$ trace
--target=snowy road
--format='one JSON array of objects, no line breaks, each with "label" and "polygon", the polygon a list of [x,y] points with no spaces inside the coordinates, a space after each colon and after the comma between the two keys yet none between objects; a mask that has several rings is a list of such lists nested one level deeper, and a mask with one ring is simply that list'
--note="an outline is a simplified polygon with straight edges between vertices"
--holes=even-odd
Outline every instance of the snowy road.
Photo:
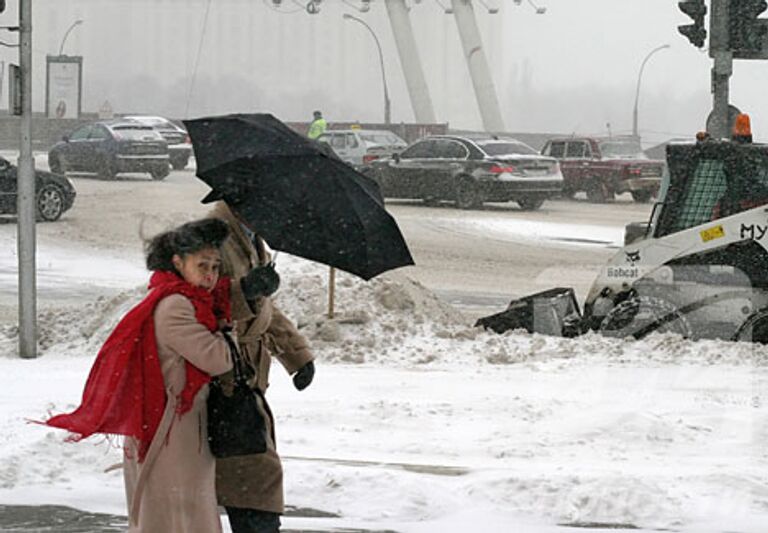
[{"label": "snowy road", "polygon": [[[624,225],[629,222],[647,220],[651,204],[636,204],[625,194],[614,204],[596,205],[581,201],[548,201],[540,211],[528,212],[520,210],[516,204],[490,204],[483,210],[461,211],[447,204],[436,208],[411,202],[387,201],[388,208],[400,225],[417,265],[403,269],[405,273],[474,317],[494,312],[513,298],[555,286],[573,286],[582,302],[598,268],[621,246]],[[141,274],[141,232],[150,235],[176,223],[206,214],[207,207],[198,203],[209,189],[189,169],[179,172],[174,171],[165,181],[156,182],[141,174],[121,176],[113,182],[86,175],[72,176],[78,194],[74,207],[56,223],[38,225],[40,265],[45,267],[47,251],[61,244],[79,246],[81,254],[115,257],[115,267],[126,275]],[[16,224],[6,220],[0,226],[0,246],[10,252],[0,257],[0,319],[11,316],[16,303],[14,271],[16,267],[15,246]],[[42,291],[48,285],[41,271],[41,306],[45,306],[45,300],[64,297],[60,289],[50,292]],[[90,282],[97,291],[101,284],[98,276]],[[45,157],[39,157],[36,164],[45,169]]]}]

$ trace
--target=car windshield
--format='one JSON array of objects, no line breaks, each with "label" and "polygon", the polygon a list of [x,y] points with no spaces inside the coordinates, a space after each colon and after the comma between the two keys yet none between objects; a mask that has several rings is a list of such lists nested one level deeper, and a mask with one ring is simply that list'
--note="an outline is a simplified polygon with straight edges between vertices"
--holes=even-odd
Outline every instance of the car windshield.
[{"label": "car windshield", "polygon": [[404,145],[407,143],[395,134],[388,132],[377,132],[375,133],[361,133],[360,136],[365,142],[386,145]]},{"label": "car windshield", "polygon": [[599,144],[603,157],[608,157],[632,159],[647,159],[647,157],[643,154],[641,146],[637,142],[631,141],[602,141]]},{"label": "car windshield", "polygon": [[520,142],[489,142],[485,143],[477,143],[489,156],[514,155],[538,155],[537,151],[525,144]]},{"label": "car windshield", "polygon": [[159,133],[149,127],[137,125],[135,126],[129,126],[119,126],[112,128],[114,132],[118,134],[122,139],[135,140],[150,141],[161,140],[162,138]]}]

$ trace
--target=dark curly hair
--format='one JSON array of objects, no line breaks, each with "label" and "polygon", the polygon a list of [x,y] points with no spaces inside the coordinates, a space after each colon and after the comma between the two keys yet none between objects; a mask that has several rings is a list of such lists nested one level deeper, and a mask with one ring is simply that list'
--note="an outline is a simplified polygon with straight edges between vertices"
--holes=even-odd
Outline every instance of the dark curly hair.
[{"label": "dark curly hair", "polygon": [[175,254],[183,257],[209,247],[219,248],[229,235],[229,228],[226,222],[213,218],[209,218],[187,223],[169,231],[160,234],[145,242],[146,265],[149,271],[175,271],[172,259]]}]

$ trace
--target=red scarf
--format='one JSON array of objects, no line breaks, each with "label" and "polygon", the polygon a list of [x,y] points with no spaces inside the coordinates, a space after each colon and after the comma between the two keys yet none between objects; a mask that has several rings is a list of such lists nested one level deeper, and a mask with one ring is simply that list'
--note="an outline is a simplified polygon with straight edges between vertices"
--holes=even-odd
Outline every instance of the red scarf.
[{"label": "red scarf", "polygon": [[[78,441],[97,433],[130,436],[139,440],[139,462],[143,461],[165,410],[166,392],[158,354],[154,323],[154,311],[159,301],[169,295],[179,293],[190,299],[195,309],[196,320],[213,332],[218,329],[217,319],[230,319],[229,278],[221,278],[213,292],[191,285],[174,273],[157,271],[152,274],[149,284],[150,291],[142,301],[125,315],[108,338],[96,357],[84,389],[81,405],[74,412],[51,417],[45,424],[72,432],[71,441]],[[186,385],[177,399],[177,411],[180,416],[190,410],[197,392],[210,380],[210,376],[186,361]]]}]

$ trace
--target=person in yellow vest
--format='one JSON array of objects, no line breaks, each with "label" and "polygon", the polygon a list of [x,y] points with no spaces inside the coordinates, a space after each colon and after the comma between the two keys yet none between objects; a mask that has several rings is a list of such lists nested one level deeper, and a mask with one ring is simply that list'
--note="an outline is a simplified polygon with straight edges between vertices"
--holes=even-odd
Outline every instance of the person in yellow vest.
[{"label": "person in yellow vest", "polygon": [[315,140],[324,133],[327,127],[327,124],[320,111],[318,110],[313,112],[314,119],[310,124],[307,136],[311,139]]}]

